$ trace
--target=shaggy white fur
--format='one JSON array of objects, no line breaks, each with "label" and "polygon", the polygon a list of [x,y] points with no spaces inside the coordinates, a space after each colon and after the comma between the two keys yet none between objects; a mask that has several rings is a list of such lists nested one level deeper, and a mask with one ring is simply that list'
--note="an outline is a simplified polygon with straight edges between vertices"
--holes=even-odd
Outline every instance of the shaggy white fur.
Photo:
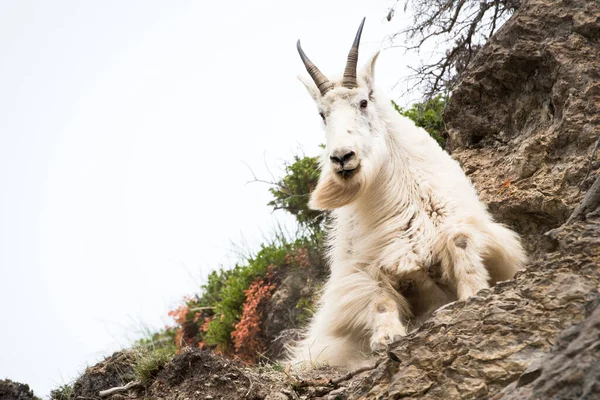
[{"label": "shaggy white fur", "polygon": [[450,157],[427,132],[396,111],[389,100],[373,86],[376,54],[360,74],[357,88],[347,89],[337,80],[333,89],[322,96],[312,80],[303,80],[324,118],[326,135],[326,148],[322,158],[320,182],[311,197],[311,208],[332,211],[328,235],[328,255],[331,273],[320,297],[320,304],[303,339],[292,348],[292,363],[326,363],[345,366],[361,364],[371,355],[405,334],[416,318],[426,316],[441,305],[456,299],[464,299],[500,280],[510,279],[526,260],[519,238],[515,233],[493,220],[457,161]]}]

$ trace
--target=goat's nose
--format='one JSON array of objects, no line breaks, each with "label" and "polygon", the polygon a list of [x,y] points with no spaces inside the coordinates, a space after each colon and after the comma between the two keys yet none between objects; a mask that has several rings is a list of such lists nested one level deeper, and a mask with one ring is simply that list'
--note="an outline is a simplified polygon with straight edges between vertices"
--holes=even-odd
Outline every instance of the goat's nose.
[{"label": "goat's nose", "polygon": [[331,152],[330,159],[332,162],[340,164],[342,166],[349,161],[355,156],[355,152],[347,148],[342,148],[340,149],[336,149]]}]

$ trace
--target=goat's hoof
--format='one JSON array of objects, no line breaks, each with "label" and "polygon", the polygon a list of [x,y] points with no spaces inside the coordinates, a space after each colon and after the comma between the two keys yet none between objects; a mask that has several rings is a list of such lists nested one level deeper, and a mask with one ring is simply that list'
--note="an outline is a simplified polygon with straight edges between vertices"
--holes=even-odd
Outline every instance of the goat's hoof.
[{"label": "goat's hoof", "polygon": [[395,334],[393,337],[391,342],[389,343],[391,344],[396,342],[400,340],[402,340],[400,339],[406,335],[399,334]]},{"label": "goat's hoof", "polygon": [[371,342],[371,350],[374,354],[378,354],[383,353],[386,351],[387,351],[388,345],[388,343],[382,341],[378,341],[376,342]]},{"label": "goat's hoof", "polygon": [[385,353],[388,349],[391,344],[401,339],[405,335],[401,334],[386,334],[377,338],[373,338],[370,345],[372,352],[376,354]]}]

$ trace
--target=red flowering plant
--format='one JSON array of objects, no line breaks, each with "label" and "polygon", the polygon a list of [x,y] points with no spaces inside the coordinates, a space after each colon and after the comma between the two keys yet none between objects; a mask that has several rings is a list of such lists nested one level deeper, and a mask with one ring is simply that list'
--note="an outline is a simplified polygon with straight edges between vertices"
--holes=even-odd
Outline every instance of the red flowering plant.
[{"label": "red flowering plant", "polygon": [[175,339],[175,343],[177,350],[187,346],[197,346],[201,340],[200,333],[200,327],[198,323],[199,319],[203,316],[202,311],[197,308],[198,299],[185,296],[184,299],[185,303],[179,306],[175,309],[168,312],[168,315],[173,318],[177,325]]},{"label": "red flowering plant", "polygon": [[236,354],[243,360],[249,363],[253,363],[261,352],[262,354],[267,348],[262,332],[261,325],[262,318],[261,305],[264,305],[271,297],[277,285],[271,282],[272,274],[270,271],[264,279],[255,280],[245,292],[246,300],[243,305],[243,311],[239,322],[234,326],[234,330],[231,334]]}]

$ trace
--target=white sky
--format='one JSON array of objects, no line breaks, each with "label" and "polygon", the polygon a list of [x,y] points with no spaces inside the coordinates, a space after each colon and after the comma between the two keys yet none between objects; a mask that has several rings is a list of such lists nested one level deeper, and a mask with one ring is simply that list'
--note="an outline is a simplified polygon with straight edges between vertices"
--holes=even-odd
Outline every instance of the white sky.
[{"label": "white sky", "polygon": [[[253,177],[244,163],[249,164],[259,177],[270,178],[264,163],[279,177],[283,160],[289,160],[299,147],[314,155],[323,137],[315,107],[295,75],[305,73],[294,46],[299,37],[308,56],[327,74],[340,73],[360,18],[367,17],[361,49],[363,63],[380,46],[386,34],[396,31],[402,22],[398,16],[388,24],[384,18],[393,0],[277,1],[95,1],[58,1],[48,2],[0,0],[0,377],[28,383],[38,395],[46,395],[57,385],[71,381],[89,365],[140,337],[143,327],[158,328],[172,322],[166,315],[187,294],[196,293],[206,273],[220,265],[233,265],[232,243],[244,243],[255,250],[279,219],[289,226],[291,220],[283,214],[273,214],[266,204],[270,199],[267,185],[245,183]],[[409,60],[402,50],[386,50],[379,59],[377,78],[380,87],[389,91],[405,73]]]}]

